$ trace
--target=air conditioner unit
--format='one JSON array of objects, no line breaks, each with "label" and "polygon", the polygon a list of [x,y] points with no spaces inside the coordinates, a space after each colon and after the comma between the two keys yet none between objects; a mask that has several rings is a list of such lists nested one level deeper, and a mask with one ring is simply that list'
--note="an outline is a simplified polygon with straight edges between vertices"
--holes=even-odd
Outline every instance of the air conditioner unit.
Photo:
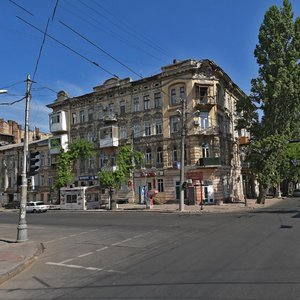
[{"label": "air conditioner unit", "polygon": [[194,120],[194,124],[195,126],[199,126],[200,124],[199,120]]}]

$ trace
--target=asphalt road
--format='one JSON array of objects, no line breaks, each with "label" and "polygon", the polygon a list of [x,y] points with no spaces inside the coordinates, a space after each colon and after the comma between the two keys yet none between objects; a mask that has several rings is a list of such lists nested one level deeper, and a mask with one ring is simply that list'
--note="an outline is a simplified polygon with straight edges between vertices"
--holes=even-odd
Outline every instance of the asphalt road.
[{"label": "asphalt road", "polygon": [[[245,213],[211,214],[196,215],[188,214],[132,212],[73,212],[51,211],[44,214],[27,215],[29,239],[43,242],[46,248],[44,253],[30,268],[0,286],[0,299],[20,299],[24,300],[47,299],[180,299],[230,300],[239,299],[279,300],[300,299],[300,203],[299,199],[287,199],[276,207]],[[1,213],[0,229],[2,238],[15,239],[18,213]]]}]

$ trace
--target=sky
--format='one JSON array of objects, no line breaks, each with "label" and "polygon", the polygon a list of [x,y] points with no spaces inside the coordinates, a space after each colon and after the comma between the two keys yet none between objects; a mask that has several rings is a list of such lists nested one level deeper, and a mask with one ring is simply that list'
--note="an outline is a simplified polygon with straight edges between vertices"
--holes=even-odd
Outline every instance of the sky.
[{"label": "sky", "polygon": [[[188,59],[210,59],[220,66],[246,94],[250,93],[251,79],[256,77],[258,68],[253,52],[258,41],[258,34],[265,12],[273,5],[282,6],[282,0],[127,0],[0,0],[0,56],[1,60],[0,71],[0,89],[8,89],[8,94],[0,94],[0,117],[6,120],[15,120],[24,127],[25,111],[25,99],[10,106],[1,104],[21,100],[25,95],[27,74],[33,81],[31,92],[29,123],[30,128],[38,127],[42,132],[49,132],[48,114],[52,111],[45,106],[55,101],[57,91],[65,90],[71,96],[77,96],[92,92],[94,87],[115,75],[121,78],[130,77],[134,80],[160,73],[161,67],[172,63],[173,59],[183,60]],[[300,0],[290,0],[295,17],[300,15]],[[47,37],[43,34],[47,27]]]}]

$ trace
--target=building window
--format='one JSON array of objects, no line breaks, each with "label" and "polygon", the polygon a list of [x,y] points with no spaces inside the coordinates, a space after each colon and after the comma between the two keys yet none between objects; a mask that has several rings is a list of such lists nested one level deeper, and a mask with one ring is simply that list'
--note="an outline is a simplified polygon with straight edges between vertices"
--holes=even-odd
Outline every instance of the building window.
[{"label": "building window", "polygon": [[206,87],[198,86],[197,84],[196,89],[196,99],[199,99],[201,103],[207,103],[208,101],[208,87]]},{"label": "building window", "polygon": [[156,120],[156,133],[157,135],[162,134],[162,120],[163,119],[159,118],[157,119]]},{"label": "building window", "polygon": [[93,142],[93,132],[92,131],[88,131],[87,138],[87,139],[89,142]]},{"label": "building window", "polygon": [[209,147],[208,143],[203,143],[202,146],[202,156],[203,158],[210,157],[209,152]]},{"label": "building window", "polygon": [[180,97],[181,101],[183,99],[185,99],[185,88],[186,87],[182,86],[180,88]]},{"label": "building window", "polygon": [[140,128],[139,124],[133,124],[133,137],[135,138],[140,137]]},{"label": "building window", "polygon": [[102,105],[99,105],[98,110],[98,118],[99,120],[103,120],[104,116],[103,107]]},{"label": "building window", "polygon": [[164,192],[164,188],[163,179],[157,179],[157,186],[158,192]]},{"label": "building window", "polygon": [[80,111],[80,123],[84,123],[85,122],[85,118],[84,111]]},{"label": "building window", "polygon": [[88,168],[91,169],[89,170],[94,169],[94,160],[91,156],[89,159],[88,157]]},{"label": "building window", "polygon": [[125,106],[125,100],[121,100],[120,103],[120,114],[125,114],[126,107]]},{"label": "building window", "polygon": [[120,139],[126,139],[127,138],[127,134],[126,125],[121,125],[120,128]]},{"label": "building window", "polygon": [[44,181],[45,183],[44,176],[45,175],[41,175],[40,178],[40,186],[43,187],[44,187]]},{"label": "building window", "polygon": [[150,136],[151,134],[151,126],[150,121],[145,121],[144,124],[144,135],[146,136]]},{"label": "building window", "polygon": [[175,145],[173,145],[172,151],[172,155],[173,163],[177,162],[178,160],[178,155],[177,146]]},{"label": "building window", "polygon": [[91,108],[89,109],[88,110],[88,122],[92,122],[93,120],[93,109]]},{"label": "building window", "polygon": [[176,102],[176,89],[174,88],[172,88],[170,93],[171,95],[171,104],[176,104],[177,100]]},{"label": "building window", "polygon": [[108,107],[109,117],[111,118],[115,117],[115,113],[114,104],[112,103],[110,103]]},{"label": "building window", "polygon": [[149,147],[146,151],[145,159],[145,163],[148,164],[150,164],[152,160],[152,153],[150,148]]},{"label": "building window", "polygon": [[170,119],[170,129],[171,133],[174,133],[179,131],[179,118],[176,116],[171,116]]},{"label": "building window", "polygon": [[138,112],[139,110],[139,98],[138,97],[134,97],[133,100],[133,110],[131,111],[135,112]]},{"label": "building window", "polygon": [[162,164],[163,162],[163,152],[161,147],[158,147],[157,150],[157,157],[156,161],[158,164]]},{"label": "building window", "polygon": [[149,95],[145,95],[143,98],[144,106],[144,110],[149,110],[150,108],[150,99]]},{"label": "building window", "polygon": [[201,129],[207,129],[209,126],[209,119],[208,112],[200,112],[200,118],[199,116],[200,125]]},{"label": "building window", "polygon": [[105,164],[105,156],[102,152],[102,154],[100,154],[99,159],[99,168],[102,168]]},{"label": "building window", "polygon": [[75,124],[77,124],[77,116],[76,112],[73,112],[72,115],[72,122],[73,126]]},{"label": "building window", "polygon": [[162,107],[161,98],[161,94],[160,92],[156,92],[155,94],[154,92],[154,102],[155,108],[160,108]]},{"label": "building window", "polygon": [[51,124],[60,123],[60,114],[54,114],[56,115],[52,115],[51,118]]},{"label": "building window", "polygon": [[80,158],[80,173],[84,173],[85,171],[85,159],[84,158]]}]

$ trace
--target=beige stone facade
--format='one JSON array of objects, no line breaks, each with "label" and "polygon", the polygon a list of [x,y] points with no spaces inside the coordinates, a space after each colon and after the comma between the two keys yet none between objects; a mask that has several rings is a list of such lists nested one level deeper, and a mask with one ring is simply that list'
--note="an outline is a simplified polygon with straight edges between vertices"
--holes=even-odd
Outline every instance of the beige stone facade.
[{"label": "beige stone facade", "polygon": [[185,172],[185,178],[188,182],[186,192],[187,201],[198,203],[202,200],[208,203],[216,203],[224,201],[235,201],[243,198],[240,157],[238,152],[239,142],[239,135],[235,128],[237,118],[236,109],[236,101],[245,95],[223,70],[213,62],[208,60],[175,61],[170,65],[162,67],[160,74],[134,81],[129,78],[122,79],[110,78],[101,85],[94,87],[93,92],[77,97],[69,98],[66,92],[60,92],[56,100],[47,106],[54,111],[50,114],[50,130],[53,135],[49,143],[53,177],[55,173],[55,157],[59,152],[59,147],[66,149],[68,144],[78,138],[84,138],[94,143],[97,154],[95,158],[85,161],[79,160],[74,171],[74,186],[97,185],[97,173],[103,168],[115,168],[119,146],[129,143],[136,149],[145,154],[142,166],[136,166],[132,182],[125,184],[115,197],[126,198],[137,203],[142,201],[144,188],[158,190],[157,201],[163,203],[177,202],[179,198],[180,180],[181,124],[182,102],[186,105]]}]

